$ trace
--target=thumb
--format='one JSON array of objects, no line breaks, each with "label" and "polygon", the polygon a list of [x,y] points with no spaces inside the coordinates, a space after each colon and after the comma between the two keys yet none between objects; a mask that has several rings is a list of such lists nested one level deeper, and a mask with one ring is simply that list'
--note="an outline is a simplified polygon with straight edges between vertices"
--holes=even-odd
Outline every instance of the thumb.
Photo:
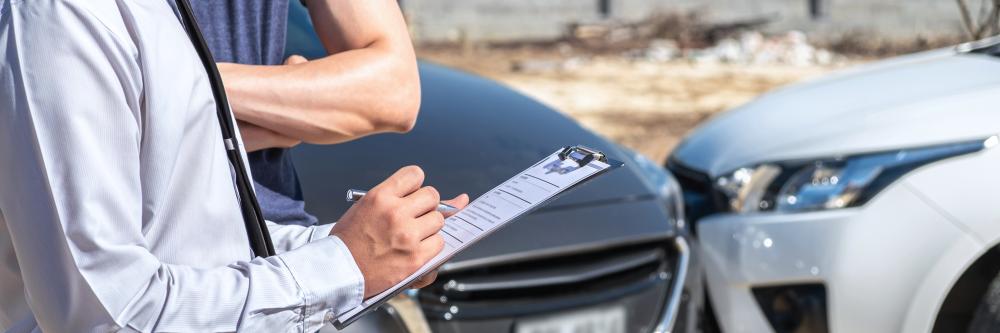
[{"label": "thumb", "polygon": [[295,65],[304,63],[308,62],[308,59],[300,55],[290,55],[285,61],[285,65]]},{"label": "thumb", "polygon": [[[460,210],[464,208],[468,205],[470,199],[468,195],[464,193],[454,198],[449,200],[443,201],[443,203],[450,205]],[[445,218],[449,217],[457,212],[448,214],[444,214]]]}]

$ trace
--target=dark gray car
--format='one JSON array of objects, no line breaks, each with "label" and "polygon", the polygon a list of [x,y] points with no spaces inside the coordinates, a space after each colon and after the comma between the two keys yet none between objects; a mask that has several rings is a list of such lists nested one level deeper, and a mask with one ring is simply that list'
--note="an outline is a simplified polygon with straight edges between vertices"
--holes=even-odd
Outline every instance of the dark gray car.
[{"label": "dark gray car", "polygon": [[[335,221],[350,206],[343,198],[348,188],[370,188],[402,166],[419,164],[426,172],[428,184],[437,187],[445,198],[464,192],[476,197],[562,146],[584,145],[604,151],[609,157],[626,162],[626,166],[588,183],[477,243],[442,266],[436,284],[400,297],[400,302],[368,315],[344,330],[354,332],[418,332],[427,327],[436,332],[643,332],[692,331],[702,295],[700,271],[690,251],[691,240],[683,223],[679,190],[674,179],[655,163],[597,136],[549,108],[493,82],[436,65],[421,62],[422,105],[417,125],[411,133],[378,135],[334,146],[300,146],[294,150],[297,169],[303,185],[308,210],[325,222]],[[303,8],[294,0],[290,13],[288,53],[313,58],[324,54]]]}]

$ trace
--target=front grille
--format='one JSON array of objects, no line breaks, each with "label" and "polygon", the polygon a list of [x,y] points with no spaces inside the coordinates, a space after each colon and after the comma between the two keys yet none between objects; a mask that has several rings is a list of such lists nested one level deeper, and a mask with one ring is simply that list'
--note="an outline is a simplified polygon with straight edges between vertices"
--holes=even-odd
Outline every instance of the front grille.
[{"label": "front grille", "polygon": [[715,213],[721,211],[722,201],[718,193],[714,190],[711,179],[707,174],[688,167],[672,159],[667,164],[667,168],[676,178],[682,190],[684,202],[686,219],[692,223],[696,232],[697,230],[697,221],[701,218]]},{"label": "front grille", "polygon": [[577,253],[561,256],[474,268],[448,273],[442,273],[435,284],[421,290],[419,298],[427,317],[450,320],[469,319],[506,318],[577,308],[604,303],[646,290],[655,285],[663,285],[670,281],[676,251],[659,244],[641,244],[593,252]]}]

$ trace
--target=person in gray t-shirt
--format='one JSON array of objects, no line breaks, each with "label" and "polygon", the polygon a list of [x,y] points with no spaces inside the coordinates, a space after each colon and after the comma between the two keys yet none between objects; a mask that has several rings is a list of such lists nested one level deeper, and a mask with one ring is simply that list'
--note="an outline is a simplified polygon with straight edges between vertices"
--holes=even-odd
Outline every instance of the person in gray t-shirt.
[{"label": "person in gray t-shirt", "polygon": [[308,9],[317,33],[329,56],[309,61],[297,55],[283,60],[289,0],[191,0],[199,24],[219,67],[246,146],[257,193],[265,219],[282,224],[312,225],[317,219],[305,212],[301,188],[287,149],[302,142],[321,144],[339,143],[378,132],[407,132],[414,125],[419,105],[420,90],[415,55],[400,8],[395,0],[302,0]]}]

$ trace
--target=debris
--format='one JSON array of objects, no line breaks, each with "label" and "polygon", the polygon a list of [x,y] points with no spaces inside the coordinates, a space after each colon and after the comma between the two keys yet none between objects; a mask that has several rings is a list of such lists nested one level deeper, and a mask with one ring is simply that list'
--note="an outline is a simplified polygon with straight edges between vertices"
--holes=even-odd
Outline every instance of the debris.
[{"label": "debris", "polygon": [[830,64],[842,58],[827,50],[817,48],[809,42],[805,33],[798,31],[790,31],[780,34],[773,35],[760,32],[769,22],[774,21],[774,17],[756,17],[740,21],[708,23],[693,14],[688,16],[655,16],[642,22],[626,24],[612,20],[574,24],[570,26],[569,35],[563,42],[574,46],[576,52],[588,52],[593,54],[616,53],[634,61],[664,62],[682,58],[698,63],[777,64],[801,66]]},{"label": "debris", "polygon": [[552,60],[548,59],[544,60],[527,60],[519,59],[517,60],[512,60],[511,63],[510,71],[516,73],[530,73],[551,72],[562,69],[562,60]]},{"label": "debris", "polygon": [[546,73],[571,71],[580,68],[588,61],[582,57],[571,57],[566,59],[525,59],[511,60],[510,65],[510,71],[514,73]]},{"label": "debris", "polygon": [[822,65],[829,65],[842,58],[827,50],[817,48],[809,43],[805,34],[798,31],[791,31],[783,34],[772,36],[766,36],[759,32],[751,31],[740,34],[737,38],[726,38],[719,40],[716,44],[706,48],[681,50],[676,42],[671,40],[654,40],[650,42],[648,47],[625,52],[625,56],[633,60],[637,59],[646,61],[659,62],[667,61],[682,57],[697,63],[769,64],[779,64],[797,66]]},{"label": "debris", "polygon": [[649,46],[646,50],[645,54],[645,58],[655,61],[663,62],[671,60],[680,55],[680,49],[676,41],[667,39],[657,39],[652,41],[651,41]]}]

